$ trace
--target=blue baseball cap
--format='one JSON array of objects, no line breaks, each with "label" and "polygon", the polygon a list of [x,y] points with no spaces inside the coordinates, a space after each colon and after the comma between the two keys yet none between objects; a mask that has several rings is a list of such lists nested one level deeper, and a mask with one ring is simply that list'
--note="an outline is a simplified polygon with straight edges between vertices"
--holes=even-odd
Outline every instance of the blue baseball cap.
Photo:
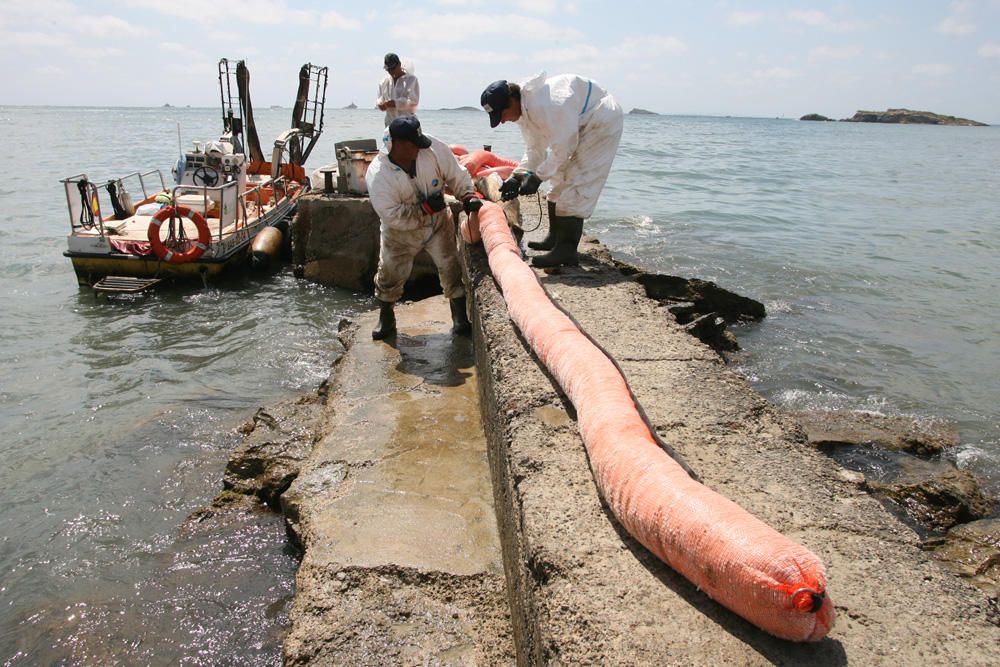
[{"label": "blue baseball cap", "polygon": [[506,80],[498,80],[488,85],[481,95],[481,104],[483,108],[489,115],[491,128],[497,127],[501,121],[501,115],[504,109],[506,109],[510,102],[510,89]]},{"label": "blue baseball cap", "polygon": [[403,140],[411,142],[419,148],[423,149],[431,147],[431,139],[422,133],[419,120],[414,116],[402,116],[394,119],[389,126],[389,134],[393,141]]}]

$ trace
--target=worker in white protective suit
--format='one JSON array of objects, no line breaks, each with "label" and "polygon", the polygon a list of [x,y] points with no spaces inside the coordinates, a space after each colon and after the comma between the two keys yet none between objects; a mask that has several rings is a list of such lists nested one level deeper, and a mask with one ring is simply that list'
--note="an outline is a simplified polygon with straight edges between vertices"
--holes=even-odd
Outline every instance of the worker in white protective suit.
[{"label": "worker in white protective suit", "polygon": [[413,115],[393,119],[383,137],[384,148],[371,163],[365,177],[372,206],[380,218],[380,253],[375,282],[376,294],[380,307],[379,323],[372,333],[374,340],[386,339],[396,333],[396,323],[393,308],[395,302],[402,296],[404,284],[411,274],[415,256],[425,248],[436,265],[444,294],[450,302],[454,334],[468,335],[472,329],[466,311],[466,297],[457,251],[457,241],[452,213],[446,202],[444,190],[446,185],[461,202],[467,214],[478,211],[482,205],[466,169],[461,166],[447,144],[422,133],[419,120]]},{"label": "worker in white protective suit", "polygon": [[551,185],[548,200],[550,226],[546,238],[540,242],[529,242],[529,248],[550,251],[532,258],[533,266],[546,267],[578,264],[577,247],[582,234],[583,220],[592,214],[611,168],[623,130],[623,111],[612,96],[596,81],[571,74],[547,76],[543,73],[519,85],[502,80],[491,83],[481,95],[481,105],[489,114],[491,128],[506,122],[516,122],[520,126],[526,147],[524,156],[512,175],[501,187],[502,198],[506,200],[537,192],[542,182],[548,181]]},{"label": "worker in white protective suit", "polygon": [[384,124],[386,127],[397,117],[416,114],[420,96],[419,83],[417,77],[403,68],[399,56],[394,53],[387,53],[384,58],[384,67],[386,74],[380,82],[376,105],[378,109],[385,111]]}]

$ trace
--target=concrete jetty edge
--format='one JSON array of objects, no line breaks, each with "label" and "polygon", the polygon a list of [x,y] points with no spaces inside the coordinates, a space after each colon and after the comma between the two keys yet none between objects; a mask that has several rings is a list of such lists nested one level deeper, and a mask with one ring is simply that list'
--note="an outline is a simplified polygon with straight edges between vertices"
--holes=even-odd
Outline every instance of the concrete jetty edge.
[{"label": "concrete jetty edge", "polygon": [[706,484],[818,554],[825,563],[839,620],[830,637],[816,644],[794,644],[769,636],[713,602],[643,548],[621,529],[597,493],[570,405],[512,325],[481,246],[467,247],[463,259],[472,295],[475,350],[483,423],[487,441],[518,664],[879,664],[888,662],[994,664],[1000,659],[1000,629],[991,622],[987,596],[941,568],[921,550],[920,539],[829,458],[808,445],[799,424],[764,400],[711,349],[690,335],[638,282],[643,272],[616,262],[595,238],[581,244],[581,267],[538,277],[552,298],[616,359],[660,436],[690,463]]}]

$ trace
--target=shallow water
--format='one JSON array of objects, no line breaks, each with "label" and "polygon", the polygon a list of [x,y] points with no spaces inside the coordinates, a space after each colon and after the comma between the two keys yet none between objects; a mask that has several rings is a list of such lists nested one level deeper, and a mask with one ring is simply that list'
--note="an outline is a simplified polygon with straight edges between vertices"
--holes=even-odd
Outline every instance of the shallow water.
[{"label": "shallow water", "polygon": [[[84,171],[97,180],[155,166],[167,170],[177,157],[177,122],[186,141],[218,136],[219,111],[207,109],[93,109],[0,107],[0,127],[19,168],[0,185],[0,220],[6,236],[0,263],[4,321],[0,336],[0,484],[6,501],[0,509],[0,660],[7,664],[276,664],[296,565],[279,518],[263,513],[185,521],[217,495],[229,450],[240,440],[236,430],[261,405],[319,384],[340,349],[336,334],[339,319],[370,307],[370,298],[297,281],[288,270],[219,286],[166,289],[140,297],[105,299],[77,286],[68,260],[61,256],[68,224],[59,178]],[[707,279],[767,303],[769,318],[736,331],[747,354],[739,367],[769,399],[793,407],[826,407],[943,417],[958,423],[963,443],[956,458],[1000,487],[1000,372],[1000,328],[992,314],[1000,307],[1000,187],[1000,129],[793,122],[785,120],[630,116],[607,190],[587,228],[621,256],[654,271]],[[516,127],[489,129],[481,112],[422,112],[426,132],[473,148],[489,142],[498,153],[518,157],[522,146]],[[382,115],[375,110],[331,111],[309,168],[332,162],[334,142],[379,135]],[[264,144],[286,126],[290,110],[263,110],[256,113]],[[537,214],[527,207],[525,224],[531,227]]]}]

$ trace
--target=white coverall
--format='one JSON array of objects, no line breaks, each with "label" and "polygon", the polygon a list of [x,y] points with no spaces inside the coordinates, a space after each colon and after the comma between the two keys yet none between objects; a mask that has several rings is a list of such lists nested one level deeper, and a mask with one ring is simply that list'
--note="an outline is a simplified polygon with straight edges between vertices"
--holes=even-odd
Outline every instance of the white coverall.
[{"label": "white coverall", "polygon": [[391,161],[387,152],[380,152],[370,165],[365,176],[372,206],[380,218],[380,254],[375,280],[376,296],[380,301],[395,302],[402,296],[404,284],[411,274],[414,259],[421,249],[426,249],[436,265],[445,297],[451,300],[465,295],[457,252],[457,242],[452,212],[449,206],[432,215],[427,215],[419,206],[428,196],[443,191],[446,185],[458,199],[475,193],[470,174],[459,163],[448,145],[431,136],[431,147],[418,151],[413,177]]},{"label": "white coverall", "polygon": [[549,201],[555,202],[557,215],[587,218],[592,214],[611,168],[623,130],[623,111],[611,95],[595,81],[575,75],[567,74],[547,77],[544,72],[521,84],[521,116],[518,122],[527,148],[517,171],[533,171],[540,180],[550,182]]},{"label": "white coverall", "polygon": [[384,123],[387,127],[397,116],[415,115],[419,101],[419,83],[416,76],[407,72],[394,81],[390,74],[386,73],[379,85],[379,91],[376,105],[390,101],[395,101],[395,107],[388,107],[385,111]]}]

